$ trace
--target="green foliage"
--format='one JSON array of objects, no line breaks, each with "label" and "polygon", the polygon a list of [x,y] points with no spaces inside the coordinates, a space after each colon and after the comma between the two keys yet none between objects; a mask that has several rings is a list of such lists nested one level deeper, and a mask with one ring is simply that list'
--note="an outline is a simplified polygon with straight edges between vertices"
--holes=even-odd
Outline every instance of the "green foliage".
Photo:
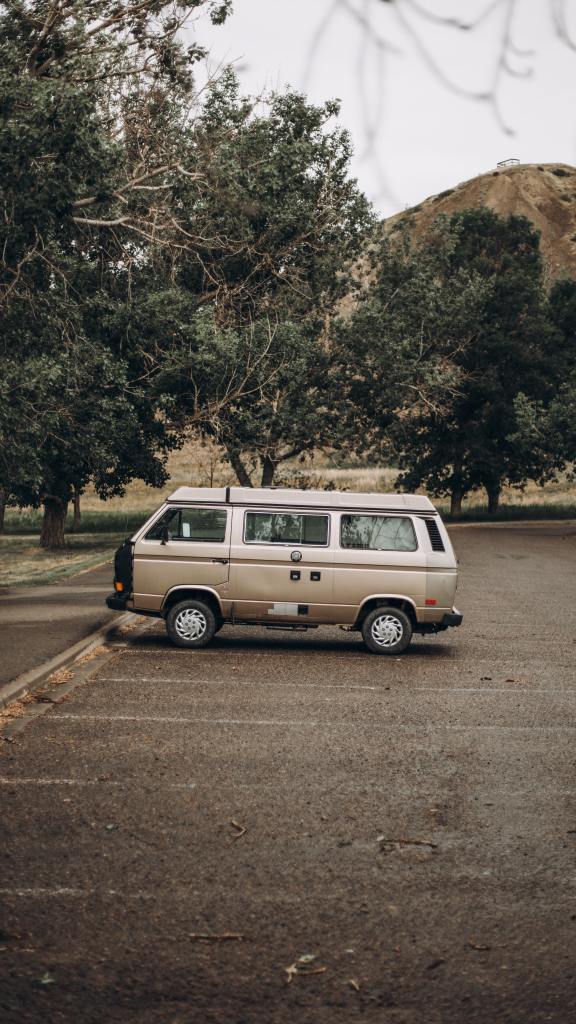
[{"label": "green foliage", "polygon": [[215,302],[220,320],[248,322],[282,307],[292,317],[309,315],[312,307],[317,311],[346,289],[346,280],[340,276],[347,262],[357,255],[371,221],[368,204],[349,175],[350,143],[347,133],[329,124],[339,110],[335,102],[315,107],[297,93],[285,92],[257,101],[241,96],[233,72],[227,72],[209,89],[201,115],[180,135],[180,154],[188,167],[198,167],[196,174],[182,181],[178,193],[178,213],[183,237],[191,242],[175,265],[179,285],[198,296],[198,303]]},{"label": "green foliage", "polygon": [[349,175],[350,143],[345,133],[331,125],[338,104],[310,105],[297,93],[277,94],[258,102],[242,97],[233,73],[225,71],[207,90],[201,106],[193,98],[193,68],[204,52],[198,45],[184,46],[179,31],[187,15],[205,11],[217,25],[226,17],[231,3],[190,0],[174,5],[158,0],[122,7],[109,0],[74,0],[64,5],[45,0],[5,0],[0,6],[0,167],[4,204],[0,232],[0,299],[5,313],[0,418],[0,482],[15,504],[45,505],[51,524],[42,543],[61,543],[67,502],[90,481],[103,497],[119,493],[133,476],[161,484],[165,454],[176,442],[174,433],[195,426],[222,439],[234,457],[260,458],[268,476],[290,451],[307,451],[326,417],[318,410],[320,342],[327,315],[346,287],[343,265],[357,253],[370,220],[368,205]]},{"label": "green foliage", "polygon": [[165,393],[170,393],[182,422],[213,438],[226,449],[230,462],[242,484],[249,487],[256,482],[258,473],[264,486],[271,484],[278,465],[325,443],[336,435],[337,421],[333,402],[327,390],[329,375],[328,353],[314,327],[300,321],[261,319],[250,325],[239,325],[235,328],[218,326],[213,310],[206,309],[194,318],[188,332],[188,348],[177,348],[158,373],[157,386]]},{"label": "green foliage", "polygon": [[557,332],[557,343],[547,351],[548,375],[554,385],[553,390],[548,389],[544,399],[522,393],[518,395],[515,403],[516,427],[512,440],[537,456],[543,463],[546,459],[554,468],[575,464],[576,460],[576,281],[562,278],[553,285],[549,298],[550,318]]},{"label": "green foliage", "polygon": [[225,17],[229,4],[191,0],[176,7],[161,0],[123,7],[108,0],[73,0],[65,4],[34,0],[5,0],[0,6],[0,176],[3,208],[0,223],[0,306],[3,312],[2,361],[0,372],[0,486],[15,504],[46,505],[44,544],[62,544],[66,506],[73,487],[81,491],[90,479],[103,497],[118,493],[134,475],[156,485],[163,482],[165,453],[174,443],[148,384],[149,359],[143,345],[112,337],[102,312],[114,323],[130,321],[130,266],[135,262],[151,283],[154,278],[144,249],[150,242],[149,223],[158,217],[156,195],[164,195],[164,182],[158,182],[158,167],[168,174],[174,170],[175,133],[175,111],[193,89],[192,68],[203,52],[197,47],[184,48],[178,37],[182,17],[203,7],[217,23]]},{"label": "green foliage", "polygon": [[[435,229],[417,249],[385,246],[378,256],[376,279],[355,321],[368,317],[372,326],[363,333],[374,353],[371,365],[363,358],[357,378],[362,408],[371,411],[373,432],[393,444],[402,471],[398,483],[408,490],[423,486],[435,495],[451,494],[453,511],[457,512],[465,493],[483,487],[488,492],[491,510],[495,510],[503,482],[521,487],[527,479],[546,481],[558,465],[558,453],[536,445],[519,429],[520,397],[548,406],[554,397],[558,376],[558,329],[550,318],[544,287],[538,234],[527,220],[517,217],[501,218],[488,209],[473,209],[436,221]],[[406,408],[405,389],[416,391],[412,408]],[[390,380],[399,397],[396,409],[391,407]]]},{"label": "green foliage", "polygon": [[341,414],[348,426],[349,444],[354,451],[370,450],[377,458],[396,458],[393,442],[402,449],[402,438],[408,438],[418,417],[427,415],[439,418],[448,411],[461,384],[461,354],[466,347],[475,343],[479,313],[485,298],[485,282],[477,271],[452,266],[454,242],[444,221],[440,221],[437,234],[430,246],[412,250],[407,232],[393,244],[385,238],[371,253],[370,286],[360,294],[353,314],[340,322],[337,334],[336,356],[344,381]]},{"label": "green foliage", "polygon": [[546,480],[553,473],[554,463],[542,452],[520,442],[516,428],[515,400],[520,392],[547,401],[552,387],[546,352],[555,345],[555,333],[546,314],[538,236],[530,224],[522,218],[503,219],[487,210],[463,212],[451,218],[450,226],[457,237],[450,269],[467,267],[480,274],[489,288],[478,319],[478,332],[474,343],[466,346],[457,361],[462,371],[462,383],[450,406],[441,416],[424,414],[415,423],[414,443],[403,445],[400,464],[407,470],[401,479],[404,486],[425,485],[435,494],[451,493],[455,511],[466,492],[483,486],[487,491],[491,508],[496,509],[502,482],[520,486],[528,479]]},{"label": "green foliage", "polygon": [[336,437],[337,419],[327,408],[333,405],[326,341],[327,322],[348,285],[347,266],[359,252],[372,220],[367,202],[349,175],[350,146],[347,134],[327,124],[337,112],[337,105],[311,106],[297,93],[275,94],[258,104],[240,95],[235,77],[229,72],[209,90],[203,112],[181,139],[181,154],[198,161],[197,153],[210,154],[204,162],[206,182],[187,179],[179,191],[179,215],[186,237],[199,240],[174,257],[170,267],[171,285],[152,310],[149,298],[143,296],[137,330],[146,336],[159,311],[168,328],[155,353],[157,393],[172,396],[167,409],[172,422],[208,433],[224,445],[238,477],[246,486],[255,480],[257,467],[264,483],[271,484],[278,464]]}]

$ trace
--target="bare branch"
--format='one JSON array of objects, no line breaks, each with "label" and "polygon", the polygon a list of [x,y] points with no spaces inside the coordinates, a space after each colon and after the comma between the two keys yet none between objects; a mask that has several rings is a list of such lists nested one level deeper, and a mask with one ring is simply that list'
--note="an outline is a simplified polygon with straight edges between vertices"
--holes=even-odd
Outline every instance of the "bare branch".
[{"label": "bare branch", "polygon": [[72,220],[76,223],[83,225],[102,227],[111,227],[121,225],[128,225],[129,221],[129,217],[122,217],[110,220],[100,219],[94,219],[77,217],[73,217]]}]

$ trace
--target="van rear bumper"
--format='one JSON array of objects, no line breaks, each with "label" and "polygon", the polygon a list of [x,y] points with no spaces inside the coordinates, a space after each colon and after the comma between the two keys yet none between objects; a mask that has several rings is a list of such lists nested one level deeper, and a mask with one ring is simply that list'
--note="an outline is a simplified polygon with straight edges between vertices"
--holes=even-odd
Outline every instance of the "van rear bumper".
[{"label": "van rear bumper", "polygon": [[461,625],[463,620],[463,614],[459,612],[456,608],[453,608],[451,612],[445,613],[441,622],[440,625],[446,628],[451,627],[456,627]]},{"label": "van rear bumper", "polygon": [[458,611],[458,609],[454,608],[449,612],[446,612],[440,620],[435,622],[431,622],[419,623],[414,627],[414,631],[423,635],[428,634],[433,634],[444,631],[451,627],[461,626],[463,619],[463,614]]},{"label": "van rear bumper", "polygon": [[128,595],[121,595],[115,592],[113,592],[106,597],[105,602],[108,607],[113,610],[125,611],[127,606]]}]

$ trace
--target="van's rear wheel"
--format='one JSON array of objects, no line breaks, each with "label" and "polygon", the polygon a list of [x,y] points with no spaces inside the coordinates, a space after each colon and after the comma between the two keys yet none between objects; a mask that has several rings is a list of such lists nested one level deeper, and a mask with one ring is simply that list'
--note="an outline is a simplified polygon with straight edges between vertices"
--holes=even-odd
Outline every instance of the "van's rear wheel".
[{"label": "van's rear wheel", "polygon": [[379,607],[368,613],[362,624],[362,633],[365,644],[372,653],[394,655],[402,653],[409,646],[412,636],[412,625],[407,615],[399,609],[392,607]]},{"label": "van's rear wheel", "polygon": [[166,617],[166,631],[171,641],[177,646],[189,648],[201,648],[208,645],[216,632],[216,622],[214,614],[209,606],[200,601],[189,599],[175,604],[169,611]]}]

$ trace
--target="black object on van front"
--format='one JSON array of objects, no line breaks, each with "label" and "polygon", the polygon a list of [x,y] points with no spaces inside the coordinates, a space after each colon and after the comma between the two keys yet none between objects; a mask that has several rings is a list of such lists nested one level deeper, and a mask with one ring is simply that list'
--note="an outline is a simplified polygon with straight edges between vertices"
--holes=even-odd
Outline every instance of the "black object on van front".
[{"label": "black object on van front", "polygon": [[124,610],[128,599],[131,595],[133,583],[133,542],[127,538],[117,550],[115,554],[114,567],[115,571],[114,580],[114,592],[105,599],[108,607],[114,610]]}]

